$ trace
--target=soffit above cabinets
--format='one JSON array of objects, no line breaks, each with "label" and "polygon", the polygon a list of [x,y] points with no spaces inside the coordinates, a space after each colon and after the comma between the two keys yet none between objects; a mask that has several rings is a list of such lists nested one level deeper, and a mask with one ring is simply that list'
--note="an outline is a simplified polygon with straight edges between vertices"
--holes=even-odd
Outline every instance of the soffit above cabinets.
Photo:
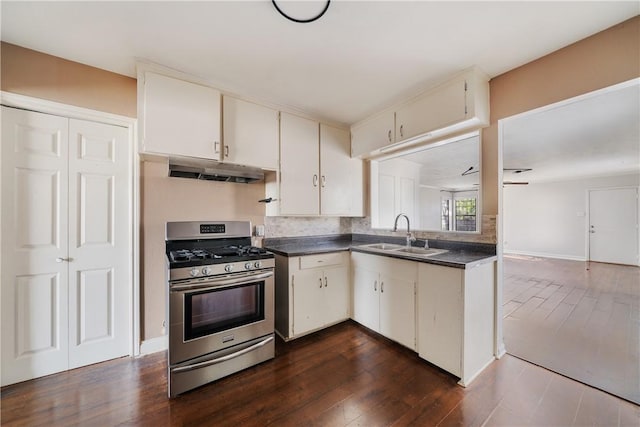
[{"label": "soffit above cabinets", "polygon": [[[224,93],[234,93],[267,104],[271,103],[305,112],[322,121],[350,125],[423,89],[431,87],[463,69],[476,65],[493,77],[638,15],[640,8],[637,2],[402,2],[334,1],[322,18],[312,24],[297,24],[283,19],[268,1],[154,2],[6,2],[2,3],[1,36],[3,41],[129,76],[136,77],[135,59],[145,59],[202,78]],[[540,23],[554,31],[540,31]]]}]

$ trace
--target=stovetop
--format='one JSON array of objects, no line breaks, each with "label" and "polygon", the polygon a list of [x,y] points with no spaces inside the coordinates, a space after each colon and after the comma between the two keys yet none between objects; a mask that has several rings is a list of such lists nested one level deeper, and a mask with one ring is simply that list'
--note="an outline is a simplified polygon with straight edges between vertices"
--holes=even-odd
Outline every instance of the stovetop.
[{"label": "stovetop", "polygon": [[274,257],[272,254],[264,249],[253,246],[239,245],[232,245],[228,246],[207,248],[191,248],[168,250],[167,254],[170,268],[177,268],[206,265],[265,259]]}]

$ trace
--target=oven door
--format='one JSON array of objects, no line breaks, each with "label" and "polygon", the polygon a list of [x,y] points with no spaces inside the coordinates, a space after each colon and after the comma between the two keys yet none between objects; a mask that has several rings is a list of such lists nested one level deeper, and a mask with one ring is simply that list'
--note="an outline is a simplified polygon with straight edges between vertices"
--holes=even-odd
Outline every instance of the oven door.
[{"label": "oven door", "polygon": [[170,284],[169,307],[169,363],[172,365],[259,338],[274,333],[274,286],[273,269],[264,270],[191,280]]}]

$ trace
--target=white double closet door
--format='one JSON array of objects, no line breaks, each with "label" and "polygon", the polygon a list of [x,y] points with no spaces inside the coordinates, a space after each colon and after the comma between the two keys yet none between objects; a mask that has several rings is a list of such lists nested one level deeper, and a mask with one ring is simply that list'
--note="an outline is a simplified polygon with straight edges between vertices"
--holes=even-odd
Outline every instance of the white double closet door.
[{"label": "white double closet door", "polygon": [[131,317],[132,255],[130,142],[128,130],[122,127],[2,107],[1,175],[2,203],[1,232],[2,243],[1,262],[2,345],[1,384],[5,385],[130,354],[131,346]]}]

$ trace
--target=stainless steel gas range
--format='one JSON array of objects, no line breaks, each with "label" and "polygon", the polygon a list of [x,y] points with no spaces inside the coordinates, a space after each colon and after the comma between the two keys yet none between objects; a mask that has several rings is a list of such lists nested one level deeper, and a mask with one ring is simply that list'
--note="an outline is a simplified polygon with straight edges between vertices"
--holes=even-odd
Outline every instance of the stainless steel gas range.
[{"label": "stainless steel gas range", "polygon": [[171,397],[270,359],[275,356],[274,327],[274,255],[262,249],[251,246],[251,222],[230,221],[224,222],[212,221],[208,222],[170,222],[166,224],[166,253],[168,264],[168,301],[169,339],[168,362],[168,393]]}]

